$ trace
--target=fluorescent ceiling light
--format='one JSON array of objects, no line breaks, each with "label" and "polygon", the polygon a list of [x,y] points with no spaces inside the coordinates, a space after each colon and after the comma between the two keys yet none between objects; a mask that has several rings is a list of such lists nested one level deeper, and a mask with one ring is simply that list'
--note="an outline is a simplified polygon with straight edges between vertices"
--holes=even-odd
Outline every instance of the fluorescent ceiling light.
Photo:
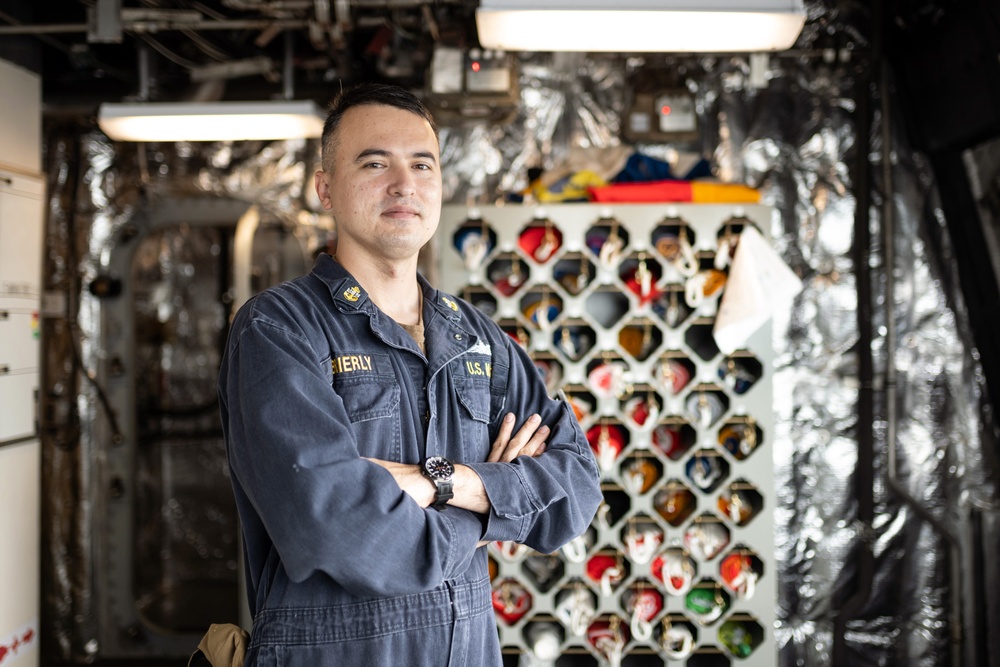
[{"label": "fluorescent ceiling light", "polygon": [[619,3],[595,0],[482,0],[476,16],[480,44],[485,48],[519,51],[643,52],[748,52],[782,50],[793,46],[806,20],[802,0],[623,0]]},{"label": "fluorescent ceiling light", "polygon": [[263,140],[320,137],[325,116],[313,101],[280,100],[249,102],[101,104],[98,115],[98,125],[109,138],[121,141],[190,141]]}]

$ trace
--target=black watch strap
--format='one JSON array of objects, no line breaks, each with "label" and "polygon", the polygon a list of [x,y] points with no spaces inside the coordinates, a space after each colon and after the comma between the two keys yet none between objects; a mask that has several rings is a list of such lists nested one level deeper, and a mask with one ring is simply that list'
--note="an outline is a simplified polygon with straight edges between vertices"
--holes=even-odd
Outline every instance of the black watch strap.
[{"label": "black watch strap", "polygon": [[435,498],[432,507],[438,510],[446,510],[447,502],[452,499],[454,495],[453,490],[453,481],[449,480],[434,480],[436,488]]}]

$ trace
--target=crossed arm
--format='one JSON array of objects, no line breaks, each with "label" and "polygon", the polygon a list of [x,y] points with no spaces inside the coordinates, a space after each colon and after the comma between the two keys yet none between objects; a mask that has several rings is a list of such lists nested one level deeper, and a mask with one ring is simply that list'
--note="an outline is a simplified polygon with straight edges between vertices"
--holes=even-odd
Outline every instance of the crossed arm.
[{"label": "crossed arm", "polygon": [[[536,456],[544,452],[546,439],[549,433],[549,428],[540,424],[540,416],[533,414],[514,435],[513,431],[516,419],[514,413],[508,413],[502,423],[496,439],[491,447],[487,462],[509,462],[520,456]],[[491,510],[491,506],[481,479],[471,468],[456,463],[453,484],[454,497],[447,504],[484,515]],[[422,474],[419,466],[370,458],[368,460],[385,468],[391,473],[402,490],[407,493],[422,507],[429,507],[434,500],[435,485]]]}]

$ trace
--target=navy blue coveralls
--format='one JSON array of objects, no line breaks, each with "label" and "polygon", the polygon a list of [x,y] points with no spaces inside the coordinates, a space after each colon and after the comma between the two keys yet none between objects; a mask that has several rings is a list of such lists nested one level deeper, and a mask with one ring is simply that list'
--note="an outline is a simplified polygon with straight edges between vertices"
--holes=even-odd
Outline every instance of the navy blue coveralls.
[{"label": "navy blue coveralls", "polygon": [[[270,666],[501,666],[500,651],[490,595],[486,548],[476,548],[477,541],[512,540],[548,554],[587,529],[601,500],[598,469],[588,444],[566,403],[550,399],[530,358],[494,323],[468,303],[432,288],[421,276],[426,358],[406,331],[376,307],[358,283],[331,257],[321,254],[311,274],[269,289],[249,300],[235,316],[220,374],[219,391],[232,482],[243,530],[248,594],[254,621],[246,665]],[[493,509],[485,517],[453,506],[441,511],[422,508],[399,487],[389,472],[362,456],[414,464],[431,455],[442,455],[473,468],[482,480]],[[505,413],[513,412],[520,422],[537,412],[551,429],[545,453],[536,457],[521,456],[511,463],[484,463]]]}]

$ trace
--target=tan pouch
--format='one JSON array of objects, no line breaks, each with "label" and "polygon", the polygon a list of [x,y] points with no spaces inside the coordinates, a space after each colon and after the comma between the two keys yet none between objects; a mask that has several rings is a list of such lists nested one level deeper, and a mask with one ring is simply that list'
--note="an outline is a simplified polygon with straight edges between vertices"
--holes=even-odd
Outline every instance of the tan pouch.
[{"label": "tan pouch", "polygon": [[233,624],[212,624],[209,629],[198,644],[198,650],[190,657],[188,667],[196,667],[202,658],[208,662],[212,667],[243,667],[246,654],[246,648],[249,638],[248,633],[238,626]]}]

